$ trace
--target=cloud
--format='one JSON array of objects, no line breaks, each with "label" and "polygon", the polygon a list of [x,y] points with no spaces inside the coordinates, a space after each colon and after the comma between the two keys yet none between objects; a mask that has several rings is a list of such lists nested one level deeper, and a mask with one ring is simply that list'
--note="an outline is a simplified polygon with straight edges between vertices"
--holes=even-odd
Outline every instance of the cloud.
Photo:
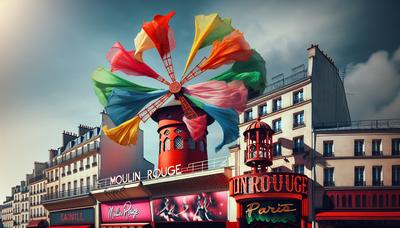
[{"label": "cloud", "polygon": [[267,2],[250,2],[243,4],[239,7],[234,4],[219,6],[215,8],[222,8],[218,11],[223,16],[229,16],[233,19],[232,23],[234,27],[244,32],[246,38],[252,47],[259,51],[266,60],[269,78],[282,72],[285,72],[298,65],[306,62],[307,57],[306,50],[312,43],[318,44],[333,57],[336,49],[342,46],[344,40],[349,40],[346,23],[352,17],[357,14],[359,9],[350,4],[345,7],[339,4],[330,2],[324,2],[327,4],[308,4],[304,7],[305,2],[296,2],[284,3],[276,1],[269,1]]},{"label": "cloud", "polygon": [[369,119],[400,118],[400,47],[391,55],[386,51],[378,51],[372,54],[366,62],[348,66],[349,71],[345,78],[345,84],[350,112],[353,120]]}]

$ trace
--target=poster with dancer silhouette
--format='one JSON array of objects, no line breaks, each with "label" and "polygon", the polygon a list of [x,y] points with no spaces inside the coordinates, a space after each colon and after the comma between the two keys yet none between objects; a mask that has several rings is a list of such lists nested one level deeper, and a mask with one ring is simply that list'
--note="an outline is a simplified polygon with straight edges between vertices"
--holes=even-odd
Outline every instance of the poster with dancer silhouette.
[{"label": "poster with dancer silhouette", "polygon": [[227,221],[227,206],[228,192],[224,191],[219,192],[211,192],[209,193],[203,192],[190,195],[165,197],[153,200],[154,220],[157,222],[188,222],[207,221]]}]

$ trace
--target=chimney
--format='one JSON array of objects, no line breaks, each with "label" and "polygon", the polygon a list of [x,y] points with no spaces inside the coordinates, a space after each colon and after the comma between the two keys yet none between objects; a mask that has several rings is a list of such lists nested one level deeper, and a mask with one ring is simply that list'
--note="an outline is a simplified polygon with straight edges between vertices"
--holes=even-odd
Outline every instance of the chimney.
[{"label": "chimney", "polygon": [[79,136],[86,134],[87,132],[95,128],[91,127],[88,127],[90,126],[80,124],[78,127],[79,132],[78,133]]},{"label": "chimney", "polygon": [[62,135],[63,137],[63,146],[64,148],[66,144],[71,141],[77,138],[77,135],[71,132],[63,131]]},{"label": "chimney", "polygon": [[49,152],[49,159],[50,161],[55,157],[58,155],[58,151],[55,149],[50,149]]}]

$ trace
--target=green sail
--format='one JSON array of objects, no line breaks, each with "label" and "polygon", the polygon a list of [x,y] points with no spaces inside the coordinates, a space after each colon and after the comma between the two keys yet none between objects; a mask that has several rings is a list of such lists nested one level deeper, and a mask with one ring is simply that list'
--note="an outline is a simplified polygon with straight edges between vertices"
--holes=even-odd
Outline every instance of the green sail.
[{"label": "green sail", "polygon": [[100,103],[104,106],[107,104],[108,98],[111,94],[112,90],[115,88],[125,89],[125,90],[141,92],[150,92],[158,90],[158,89],[142,86],[139,85],[119,77],[107,70],[102,67],[100,67],[94,71],[91,77],[93,82],[95,93],[98,98]]},{"label": "green sail", "polygon": [[254,90],[262,92],[266,86],[266,71],[265,62],[259,53],[254,50],[253,49],[253,53],[249,60],[245,62],[235,62],[231,68],[225,72],[217,76],[210,79],[211,80],[215,80],[229,82],[235,80],[242,80],[246,86],[246,87],[251,88]]}]

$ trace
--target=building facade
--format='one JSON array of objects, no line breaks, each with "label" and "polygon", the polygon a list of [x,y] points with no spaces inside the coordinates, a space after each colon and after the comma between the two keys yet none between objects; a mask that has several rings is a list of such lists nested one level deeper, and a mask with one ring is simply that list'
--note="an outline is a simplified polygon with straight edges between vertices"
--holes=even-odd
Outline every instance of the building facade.
[{"label": "building facade", "polygon": [[42,202],[43,206],[48,210],[50,223],[52,226],[59,225],[70,225],[66,215],[84,212],[86,216],[91,218],[90,221],[84,221],[84,225],[95,225],[95,220],[96,200],[90,194],[92,187],[97,181],[99,170],[98,160],[99,156],[100,128],[96,127],[91,127],[80,125],[78,128],[78,134],[63,132],[63,145],[56,150],[49,150],[49,168],[45,170],[47,181],[47,194],[43,197]]},{"label": "building facade", "polygon": [[7,199],[3,202],[2,213],[2,219],[3,225],[5,228],[9,228],[13,227],[13,198],[11,197],[7,197]]},{"label": "building facade", "polygon": [[380,121],[362,121],[352,122],[350,126],[316,130],[316,146],[315,155],[316,173],[315,192],[316,198],[314,206],[317,210],[316,219],[322,227],[329,227],[335,225],[349,226],[362,223],[364,227],[398,227],[400,212],[400,120],[382,120]]},{"label": "building facade", "polygon": [[45,169],[49,168],[47,162],[42,163],[38,162],[35,162],[33,172],[30,176],[30,178],[28,182],[30,199],[29,210],[29,215],[30,219],[27,227],[46,227],[48,224],[48,211],[43,207],[42,202],[43,198],[46,194],[46,189],[47,179],[45,176]]}]

